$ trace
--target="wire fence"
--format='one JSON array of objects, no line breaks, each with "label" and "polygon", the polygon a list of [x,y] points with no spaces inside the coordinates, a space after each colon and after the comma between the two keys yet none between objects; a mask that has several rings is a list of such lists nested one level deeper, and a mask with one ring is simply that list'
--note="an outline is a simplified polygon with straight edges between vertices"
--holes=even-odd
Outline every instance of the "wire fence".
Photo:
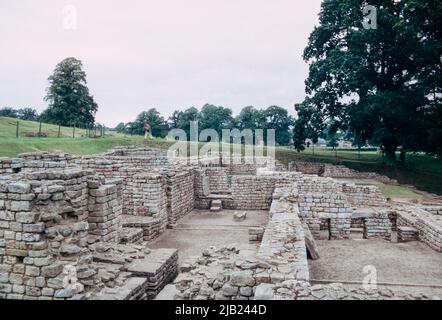
[{"label": "wire fence", "polygon": [[41,122],[32,122],[16,120],[17,121],[9,121],[0,127],[0,136],[9,137],[24,138],[26,137],[45,138],[98,138],[106,136],[106,128],[101,125],[83,125],[73,124],[69,126],[54,125]]}]

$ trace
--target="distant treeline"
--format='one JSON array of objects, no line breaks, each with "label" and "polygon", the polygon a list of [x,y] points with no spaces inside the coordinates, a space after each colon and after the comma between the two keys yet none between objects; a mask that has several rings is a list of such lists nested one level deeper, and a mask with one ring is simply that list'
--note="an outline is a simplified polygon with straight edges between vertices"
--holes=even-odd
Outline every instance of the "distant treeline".
[{"label": "distant treeline", "polygon": [[221,137],[223,129],[237,129],[241,130],[248,129],[254,130],[259,129],[264,129],[264,138],[266,140],[265,129],[273,129],[276,133],[276,143],[279,145],[289,145],[292,140],[292,127],[294,119],[289,115],[286,109],[276,106],[271,106],[265,109],[258,109],[252,106],[244,107],[237,116],[233,116],[232,109],[221,106],[217,106],[210,104],[206,104],[199,110],[194,107],[189,108],[183,111],[175,111],[169,118],[165,118],[159,111],[153,108],[139,114],[133,122],[121,123],[115,128],[117,132],[136,135],[143,135],[145,132],[145,123],[151,124],[154,137],[166,137],[170,129],[183,129],[189,138],[190,132],[190,122],[194,121],[198,121],[198,128],[200,132],[205,129],[214,129]]},{"label": "distant treeline", "polygon": [[8,107],[6,107],[0,109],[0,117],[6,117],[15,118],[23,120],[34,121],[38,121],[39,119],[39,115],[37,111],[38,110],[32,109],[34,108],[27,107],[16,109]]}]

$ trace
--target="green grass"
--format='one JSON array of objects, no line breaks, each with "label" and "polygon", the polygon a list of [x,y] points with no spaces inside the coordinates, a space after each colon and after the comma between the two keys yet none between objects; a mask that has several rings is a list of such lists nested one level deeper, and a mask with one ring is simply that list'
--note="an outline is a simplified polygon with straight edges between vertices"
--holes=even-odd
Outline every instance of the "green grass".
[{"label": "green grass", "polygon": [[418,200],[422,200],[424,197],[420,194],[417,193],[412,189],[408,187],[391,185],[385,184],[381,182],[375,180],[357,179],[339,179],[346,181],[354,183],[357,185],[373,185],[378,187],[385,197],[392,199],[397,199]]},{"label": "green grass", "polygon": [[381,183],[377,183],[379,184],[376,184],[384,195],[386,197],[392,199],[399,199],[418,200],[422,200],[423,196],[416,193],[412,190],[408,188],[405,187],[388,185]]},{"label": "green grass", "polygon": [[[147,141],[139,136],[126,136],[109,132],[102,138],[86,138],[86,131],[77,129],[75,133],[76,139],[72,138],[72,128],[61,127],[61,138],[57,138],[58,134],[58,125],[42,124],[42,131],[50,137],[46,138],[26,137],[27,133],[31,132],[36,133],[39,129],[39,122],[20,121],[19,138],[16,138],[16,119],[0,117],[0,156],[13,157],[20,153],[38,151],[61,151],[77,155],[97,154],[116,146],[133,145],[142,145],[155,148],[168,149],[174,142],[163,139],[151,139]],[[334,150],[323,148],[315,148],[314,154],[312,148],[300,153],[284,147],[276,147],[276,158],[286,165],[291,161],[309,161],[329,163],[341,165],[360,171],[376,172],[397,180],[401,183],[415,186],[421,190],[442,194],[442,159],[422,154],[408,154],[405,164],[390,165],[383,163],[383,159],[373,150],[359,152],[355,150]],[[402,193],[407,191],[396,189],[385,191],[393,195]],[[199,143],[200,149],[205,143]],[[246,148],[242,147],[243,154]]]},{"label": "green grass", "polygon": [[91,138],[78,138],[74,139],[70,138],[22,138],[18,139],[14,138],[8,138],[0,137],[0,156],[9,157],[13,157],[20,153],[42,151],[60,151],[76,155],[81,155],[98,154],[116,146],[129,145],[136,144],[142,140],[141,138],[137,138],[120,136],[108,136],[106,137],[93,139]]},{"label": "green grass", "polygon": [[[40,125],[39,122],[28,121],[13,119],[15,118],[0,117],[0,137],[16,137],[17,121],[19,122],[19,137],[27,137],[30,135],[34,135],[38,134]],[[41,133],[49,137],[58,137],[59,126],[45,123],[42,123]],[[73,128],[67,127],[60,127],[60,137],[68,137],[72,138],[74,133]],[[83,129],[75,128],[75,137],[86,137],[87,131]]]},{"label": "green grass", "polygon": [[277,148],[276,154],[278,159],[285,164],[291,161],[305,161],[327,163],[342,165],[361,172],[376,172],[394,179],[398,180],[401,184],[412,185],[421,190],[438,194],[442,194],[442,159],[420,153],[414,154],[407,154],[405,163],[390,164],[384,163],[382,157],[380,157],[373,151],[362,151],[359,156],[358,150],[339,150],[336,152],[330,149],[322,149],[316,148],[314,155],[311,149],[300,153],[286,148]]}]

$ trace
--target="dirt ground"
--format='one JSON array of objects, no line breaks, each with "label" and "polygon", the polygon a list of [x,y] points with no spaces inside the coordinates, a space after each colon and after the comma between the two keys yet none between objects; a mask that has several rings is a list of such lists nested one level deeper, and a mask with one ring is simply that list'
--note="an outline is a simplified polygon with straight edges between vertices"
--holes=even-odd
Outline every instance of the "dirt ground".
[{"label": "dirt ground", "polygon": [[269,215],[268,211],[247,211],[247,217],[245,221],[239,222],[233,220],[233,214],[237,211],[225,210],[213,213],[207,210],[194,210],[188,215],[180,220],[179,224],[173,229],[168,230],[148,247],[154,248],[175,248],[179,250],[179,258],[180,262],[189,257],[201,255],[202,251],[212,246],[220,247],[224,245],[236,244],[239,245],[249,244],[248,235],[248,230],[250,227],[263,226],[267,226]]},{"label": "dirt ground", "polygon": [[[364,267],[370,265],[376,268],[378,283],[411,284],[420,285],[415,287],[395,286],[386,287],[407,292],[420,292],[424,291],[430,294],[442,294],[442,254],[437,252],[420,242],[399,243],[377,240],[349,239],[351,240],[336,241],[320,240],[316,241],[321,259],[315,261],[309,260],[310,276],[311,280],[330,280],[335,282],[348,281],[361,283],[366,275],[362,272]],[[429,288],[436,285],[441,288]]]}]

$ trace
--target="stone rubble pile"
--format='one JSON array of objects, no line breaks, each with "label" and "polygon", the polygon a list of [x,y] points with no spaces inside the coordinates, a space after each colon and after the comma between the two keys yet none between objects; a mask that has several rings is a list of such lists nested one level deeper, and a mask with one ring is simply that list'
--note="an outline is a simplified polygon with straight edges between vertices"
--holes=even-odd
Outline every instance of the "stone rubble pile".
[{"label": "stone rubble pile", "polygon": [[344,166],[339,165],[335,165],[324,163],[306,162],[298,161],[294,161],[289,163],[288,170],[301,172],[305,174],[310,174],[317,175],[322,177],[339,178],[366,179],[372,179],[387,184],[398,185],[397,181],[385,176],[372,172],[361,172],[350,169]]},{"label": "stone rubble pile", "polygon": [[289,280],[276,285],[268,284],[262,284],[256,288],[255,300],[260,300],[441,300],[442,296],[431,296],[421,293],[409,294],[384,288],[379,288],[347,287],[340,283],[335,283],[323,285],[311,285],[309,282]]},{"label": "stone rubble pile", "polygon": [[[87,298],[91,299],[114,300],[140,300],[153,299],[164,286],[176,277],[178,270],[178,253],[176,249],[158,249],[152,250],[140,245],[114,245],[98,243],[91,247],[94,261],[98,267],[98,277],[105,286],[101,291],[95,293]],[[86,298],[77,296],[76,299]]]},{"label": "stone rubble pile", "polygon": [[[256,258],[256,249],[244,248],[236,248],[233,244],[219,249],[211,248],[203,252],[202,257],[187,261],[181,266],[181,272],[175,280],[174,283],[177,293],[173,298],[175,299],[196,300],[248,300],[253,298],[256,281],[267,268],[267,264],[262,262]],[[267,273],[264,277],[268,277]]]},{"label": "stone rubble pile", "polygon": [[120,241],[121,244],[139,244],[143,243],[144,239],[144,234],[143,229],[139,228],[131,228],[125,227],[120,229],[119,233]]}]

